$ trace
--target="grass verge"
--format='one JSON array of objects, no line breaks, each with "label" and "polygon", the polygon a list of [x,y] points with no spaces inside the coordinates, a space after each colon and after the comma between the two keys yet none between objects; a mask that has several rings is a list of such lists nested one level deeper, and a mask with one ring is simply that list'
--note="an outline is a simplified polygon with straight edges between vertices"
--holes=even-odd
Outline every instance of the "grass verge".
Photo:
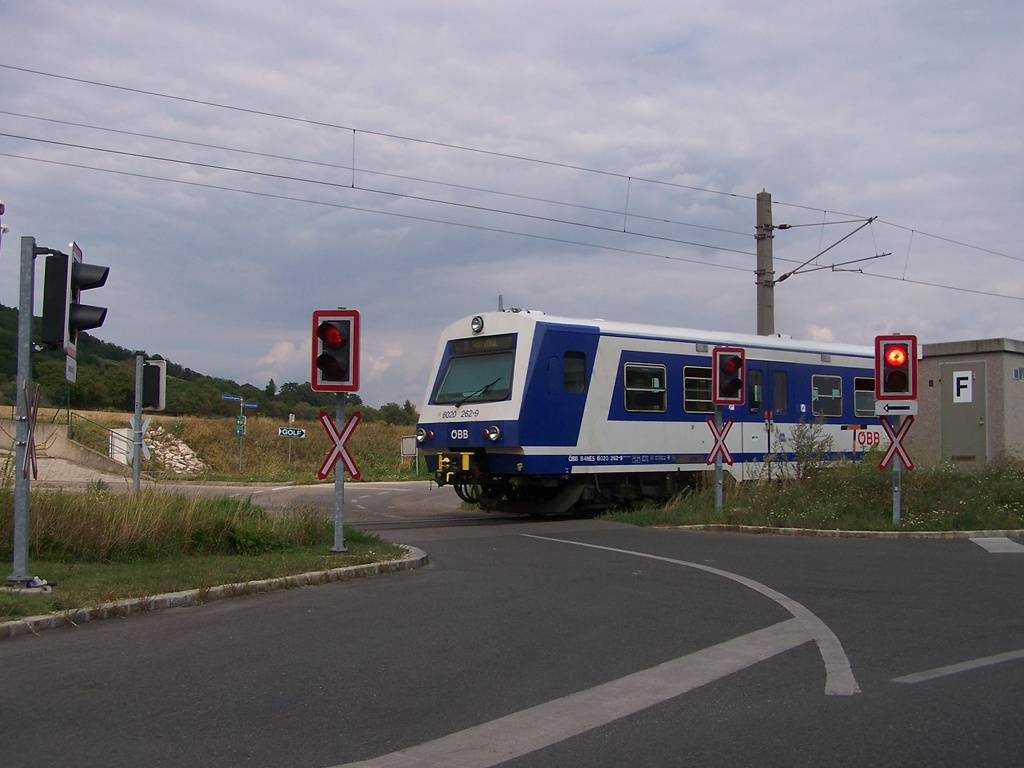
[{"label": "grass verge", "polygon": [[878,470],[878,460],[869,455],[859,462],[842,462],[813,469],[799,479],[763,479],[742,483],[726,483],[721,510],[715,510],[713,484],[706,483],[677,497],[665,506],[647,506],[608,514],[604,518],[644,526],[665,526],[714,524],[861,531],[955,531],[1024,529],[1024,460],[1004,456],[974,471],[962,471],[948,464],[903,472],[901,524],[893,525],[892,472]]},{"label": "grass verge", "polygon": [[[29,572],[57,585],[53,592],[40,594],[0,593],[0,621],[27,616],[90,607],[117,600],[325,570],[401,558],[405,549],[354,529],[345,528],[346,554],[334,555],[328,551],[333,544],[333,523],[318,510],[299,508],[284,516],[271,515],[246,500],[220,499],[210,500],[156,492],[122,495],[95,488],[84,493],[33,492],[31,502]],[[12,493],[0,490],[0,509],[6,510],[0,529],[0,550],[11,563]]]}]

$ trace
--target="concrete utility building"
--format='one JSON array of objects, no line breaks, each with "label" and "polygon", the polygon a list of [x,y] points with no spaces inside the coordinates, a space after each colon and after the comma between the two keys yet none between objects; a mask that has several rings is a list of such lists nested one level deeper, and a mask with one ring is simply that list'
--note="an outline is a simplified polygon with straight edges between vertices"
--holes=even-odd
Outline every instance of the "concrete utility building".
[{"label": "concrete utility building", "polygon": [[1005,451],[1024,458],[1024,340],[996,339],[924,344],[918,370],[918,391],[919,413],[904,442],[915,463],[932,464],[951,462],[964,468],[980,466]]}]

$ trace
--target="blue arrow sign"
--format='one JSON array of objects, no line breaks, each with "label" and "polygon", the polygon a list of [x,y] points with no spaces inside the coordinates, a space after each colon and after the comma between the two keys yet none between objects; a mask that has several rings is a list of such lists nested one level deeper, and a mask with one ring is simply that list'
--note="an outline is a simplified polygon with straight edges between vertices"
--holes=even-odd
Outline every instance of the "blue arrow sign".
[{"label": "blue arrow sign", "polygon": [[241,402],[243,398],[238,395],[222,394],[222,400],[229,401],[237,402]]}]

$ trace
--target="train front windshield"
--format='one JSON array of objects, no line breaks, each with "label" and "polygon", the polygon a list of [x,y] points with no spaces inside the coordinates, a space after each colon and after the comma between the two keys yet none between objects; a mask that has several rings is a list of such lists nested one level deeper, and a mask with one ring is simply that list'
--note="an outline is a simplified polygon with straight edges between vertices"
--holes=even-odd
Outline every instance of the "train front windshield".
[{"label": "train front windshield", "polygon": [[506,399],[510,393],[515,356],[514,335],[454,340],[452,344],[453,356],[449,359],[446,369],[434,394],[434,404],[462,404],[476,402],[492,402]]}]

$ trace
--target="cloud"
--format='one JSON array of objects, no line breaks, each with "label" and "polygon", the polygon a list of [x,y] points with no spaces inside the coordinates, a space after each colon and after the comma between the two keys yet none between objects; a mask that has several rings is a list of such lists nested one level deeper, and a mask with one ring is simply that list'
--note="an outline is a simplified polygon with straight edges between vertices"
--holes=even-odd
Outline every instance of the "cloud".
[{"label": "cloud", "polygon": [[1007,0],[965,6],[951,1],[843,4],[798,1],[771,8],[748,0],[624,3],[357,2],[140,4],[84,1],[0,4],[0,63],[121,86],[116,89],[0,67],[0,196],[8,206],[0,269],[0,302],[17,303],[17,239],[26,234],[53,248],[78,240],[89,259],[112,267],[102,298],[110,308],[101,338],[159,354],[199,371],[256,384],[307,380],[312,310],[348,305],[363,314],[363,401],[421,402],[440,330],[457,318],[505,303],[561,314],[751,332],[754,328],[754,195],[763,188],[773,193],[775,222],[801,225],[774,233],[777,275],[795,268],[852,231],[851,219],[880,218],[809,264],[826,268],[791,278],[776,288],[776,327],[782,334],[868,344],[876,333],[916,331],[926,342],[1002,335],[1024,339],[1022,257],[1013,226],[1024,215],[1024,99],[1012,73],[1024,70],[1024,8]]}]

